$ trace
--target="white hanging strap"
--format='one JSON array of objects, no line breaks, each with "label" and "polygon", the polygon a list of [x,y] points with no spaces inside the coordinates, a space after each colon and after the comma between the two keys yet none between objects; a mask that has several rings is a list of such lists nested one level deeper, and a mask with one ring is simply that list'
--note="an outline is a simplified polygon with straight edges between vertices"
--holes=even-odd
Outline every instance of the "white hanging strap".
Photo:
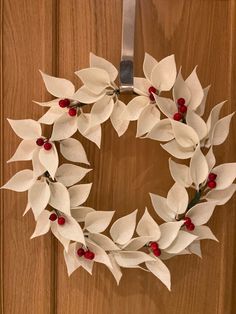
[{"label": "white hanging strap", "polygon": [[133,92],[133,68],[134,46],[134,42],[135,20],[135,14],[136,0],[123,0],[123,9],[122,32],[122,44],[121,51],[120,74],[120,92],[124,91]]}]

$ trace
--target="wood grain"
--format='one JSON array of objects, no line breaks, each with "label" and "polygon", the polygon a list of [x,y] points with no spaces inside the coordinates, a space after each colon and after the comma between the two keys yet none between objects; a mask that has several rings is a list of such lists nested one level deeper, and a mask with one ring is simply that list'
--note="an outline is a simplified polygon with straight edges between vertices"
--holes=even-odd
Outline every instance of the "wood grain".
[{"label": "wood grain", "polygon": [[[3,313],[45,313],[72,314],[76,313],[95,314],[126,314],[130,313],[169,314],[216,314],[230,314],[236,312],[235,289],[236,216],[235,197],[225,206],[217,208],[209,224],[221,243],[209,241],[203,243],[203,260],[193,256],[177,257],[167,262],[172,274],[172,293],[168,292],[161,283],[151,275],[137,270],[125,270],[119,288],[106,268],[97,264],[92,277],[80,269],[68,279],[60,245],[53,245],[49,236],[30,242],[29,237],[35,226],[31,216],[21,217],[27,197],[11,192],[4,192],[1,221],[2,287]],[[2,170],[2,181],[6,180],[22,166],[18,164],[5,166],[5,162],[14,151],[18,142],[3,118],[10,117],[15,118],[32,117],[36,119],[44,110],[31,104],[31,99],[44,99],[48,97],[37,72],[38,68],[58,76],[70,79],[79,87],[79,82],[73,74],[75,70],[88,66],[90,51],[106,58],[118,66],[120,57],[122,0],[96,0],[24,1],[10,0],[3,3],[3,35],[2,73],[4,80],[1,105],[3,126],[1,134]],[[182,65],[186,77],[198,63],[198,73],[203,86],[212,85],[207,104],[207,114],[216,103],[228,98],[222,113],[227,114],[235,110],[236,92],[234,86],[236,80],[235,53],[235,1],[194,0],[137,0],[137,16],[135,46],[135,75],[142,75],[142,63],[145,50],[159,59],[171,53],[175,54],[178,67]],[[119,139],[110,124],[106,123],[103,128],[102,150],[97,149],[94,144],[78,136],[83,143],[94,170],[86,177],[85,182],[93,182],[92,192],[86,204],[100,210],[116,210],[116,217],[126,214],[137,208],[142,212],[146,205],[153,214],[148,194],[150,192],[164,195],[173,183],[168,170],[168,154],[161,149],[157,142],[135,139],[136,124],[132,123],[127,133]],[[223,145],[215,149],[218,163],[235,161],[236,132],[234,120],[229,137]],[[7,137],[9,145],[4,145]]]}]

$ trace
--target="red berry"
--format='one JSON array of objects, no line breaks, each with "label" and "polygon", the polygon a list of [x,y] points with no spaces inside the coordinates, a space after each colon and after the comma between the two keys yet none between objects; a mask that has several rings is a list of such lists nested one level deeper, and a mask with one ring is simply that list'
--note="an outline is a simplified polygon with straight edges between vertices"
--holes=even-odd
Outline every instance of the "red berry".
[{"label": "red berry", "polygon": [[155,87],[151,86],[151,88],[150,86],[148,90],[149,94],[149,97],[151,101],[154,101],[155,99],[153,95],[153,93],[156,94],[157,90]]},{"label": "red berry", "polygon": [[191,218],[187,217],[185,217],[184,220],[185,220],[184,224],[185,226],[189,226],[192,222],[191,223]]},{"label": "red berry", "polygon": [[211,182],[210,180],[207,184],[207,186],[211,189],[215,188],[216,187],[216,183],[213,179]]},{"label": "red berry", "polygon": [[158,249],[158,247],[159,247],[157,242],[151,242],[150,245],[150,247],[153,251]]},{"label": "red berry", "polygon": [[88,250],[84,253],[84,256],[86,259],[93,260],[95,256],[96,255],[92,252]]},{"label": "red berry", "polygon": [[51,149],[52,148],[52,144],[49,142],[45,142],[43,146],[46,151],[47,149],[47,151]]},{"label": "red berry", "polygon": [[179,121],[183,118],[182,114],[177,112],[177,113],[174,114],[173,118],[174,120]]},{"label": "red berry", "polygon": [[214,181],[216,179],[217,175],[214,173],[210,173],[208,176],[209,181]]},{"label": "red berry", "polygon": [[179,106],[179,111],[182,113],[186,113],[187,111],[187,106],[183,105]]},{"label": "red berry", "polygon": [[51,221],[55,221],[57,219],[57,215],[54,213],[52,213],[49,218]]},{"label": "red berry", "polygon": [[58,224],[60,225],[64,225],[65,223],[65,218],[61,216],[62,217],[58,217]]},{"label": "red berry", "polygon": [[77,114],[77,110],[74,108],[70,108],[68,112],[69,115],[71,116],[75,116]]},{"label": "red berry", "polygon": [[36,144],[39,146],[43,146],[44,142],[44,139],[43,138],[39,138],[36,140]]},{"label": "red berry", "polygon": [[184,98],[180,98],[177,100],[177,104],[180,106],[184,105],[185,103],[185,99]]},{"label": "red berry", "polygon": [[158,247],[157,249],[153,250],[153,254],[157,257],[159,257],[161,255],[161,251]]},{"label": "red berry", "polygon": [[70,100],[68,99],[63,99],[59,101],[59,106],[63,108],[68,107],[70,104]]},{"label": "red berry", "polygon": [[186,226],[187,230],[192,231],[195,229],[195,225],[192,223],[190,223],[190,224]]},{"label": "red berry", "polygon": [[77,255],[80,257],[81,257],[85,254],[85,250],[83,248],[79,248],[77,251]]}]

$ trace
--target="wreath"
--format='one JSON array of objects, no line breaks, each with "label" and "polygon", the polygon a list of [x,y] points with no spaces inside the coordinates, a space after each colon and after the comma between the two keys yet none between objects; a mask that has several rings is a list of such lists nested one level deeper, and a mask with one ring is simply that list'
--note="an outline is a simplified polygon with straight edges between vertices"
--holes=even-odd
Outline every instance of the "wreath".
[{"label": "wreath", "polygon": [[[144,78],[134,78],[134,97],[127,105],[118,99],[121,91],[115,82],[118,75],[117,70],[109,61],[90,53],[90,67],[75,72],[84,85],[76,91],[74,85],[68,80],[50,76],[40,71],[47,90],[56,99],[46,102],[34,102],[50,109],[37,121],[31,119],[19,120],[8,120],[13,130],[22,140],[14,154],[8,162],[24,160],[32,160],[32,170],[26,169],[15,174],[2,188],[19,192],[28,191],[28,201],[24,214],[31,209],[37,224],[31,239],[51,231],[64,247],[64,255],[69,275],[81,266],[91,274],[94,262],[105,264],[114,276],[118,285],[122,275],[121,268],[140,268],[154,274],[170,290],[170,273],[164,261],[177,255],[194,254],[201,256],[201,240],[208,239],[217,240],[207,224],[216,206],[225,204],[232,196],[235,191],[236,163],[228,163],[217,165],[213,150],[214,146],[222,144],[228,136],[232,113],[220,119],[220,112],[224,102],[219,103],[212,109],[205,123],[203,117],[209,86],[203,89],[196,73],[196,67],[184,81],[181,70],[177,74],[175,60],[173,55],[167,57],[158,62],[146,52],[143,65]],[[137,210],[114,221],[107,232],[116,211],[98,211],[84,205],[93,184],[77,184],[91,169],[83,146],[73,135],[78,131],[85,137],[100,147],[101,139],[101,125],[109,118],[119,137],[123,135],[129,126],[130,121],[137,121],[137,137],[164,142],[161,146],[172,156],[181,160],[190,160],[188,165],[169,159],[169,169],[175,183],[168,192],[166,197],[150,193],[151,201],[156,213],[163,221],[159,226],[146,209],[140,220],[136,223]],[[52,125],[51,137],[42,136],[41,124]],[[69,162],[59,165],[58,151]],[[187,189],[194,190],[195,196],[190,200]],[[172,90],[173,100],[164,94]]]}]

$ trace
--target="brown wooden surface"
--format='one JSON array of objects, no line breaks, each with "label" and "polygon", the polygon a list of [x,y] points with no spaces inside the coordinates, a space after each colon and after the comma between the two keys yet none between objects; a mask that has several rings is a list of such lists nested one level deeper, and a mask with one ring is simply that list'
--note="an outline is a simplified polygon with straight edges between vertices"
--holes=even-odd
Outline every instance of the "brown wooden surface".
[{"label": "brown wooden surface", "polygon": [[[3,191],[1,195],[1,309],[4,314],[26,313],[91,314],[188,314],[230,314],[236,312],[235,291],[236,218],[235,197],[226,206],[218,207],[209,224],[221,243],[205,241],[203,245],[203,261],[194,256],[177,257],[167,262],[172,274],[172,290],[171,294],[153,275],[136,270],[126,270],[118,288],[111,274],[102,266],[95,266],[93,278],[82,270],[78,270],[68,279],[61,248],[50,235],[29,241],[35,225],[31,213],[22,218],[26,202],[26,194]],[[17,119],[30,117],[36,119],[43,113],[43,109],[32,103],[31,99],[42,100],[49,99],[37,70],[41,69],[54,75],[69,78],[79,86],[79,82],[72,72],[88,65],[90,51],[106,58],[118,66],[120,54],[122,0],[1,0],[2,47],[1,53],[1,183],[5,182],[16,172],[30,164],[24,163],[6,164],[19,142],[6,122],[7,117]],[[182,65],[185,76],[198,64],[198,73],[203,86],[212,85],[207,104],[207,113],[216,102],[229,99],[223,110],[225,115],[235,110],[236,91],[235,47],[235,1],[201,0],[137,0],[137,15],[135,49],[135,75],[142,75],[142,61],[145,50],[159,59],[171,53],[175,53],[178,66]],[[90,141],[82,140],[94,170],[85,180],[94,182],[88,205],[100,210],[117,210],[117,217],[138,208],[142,211],[146,204],[151,209],[148,193],[152,192],[164,195],[172,184],[167,164],[168,155],[153,141],[135,139],[135,123],[131,124],[127,133],[119,139],[110,124],[106,123],[103,127],[102,147],[100,151]],[[234,121],[228,140],[222,146],[215,149],[219,163],[235,161],[236,130]]]}]

